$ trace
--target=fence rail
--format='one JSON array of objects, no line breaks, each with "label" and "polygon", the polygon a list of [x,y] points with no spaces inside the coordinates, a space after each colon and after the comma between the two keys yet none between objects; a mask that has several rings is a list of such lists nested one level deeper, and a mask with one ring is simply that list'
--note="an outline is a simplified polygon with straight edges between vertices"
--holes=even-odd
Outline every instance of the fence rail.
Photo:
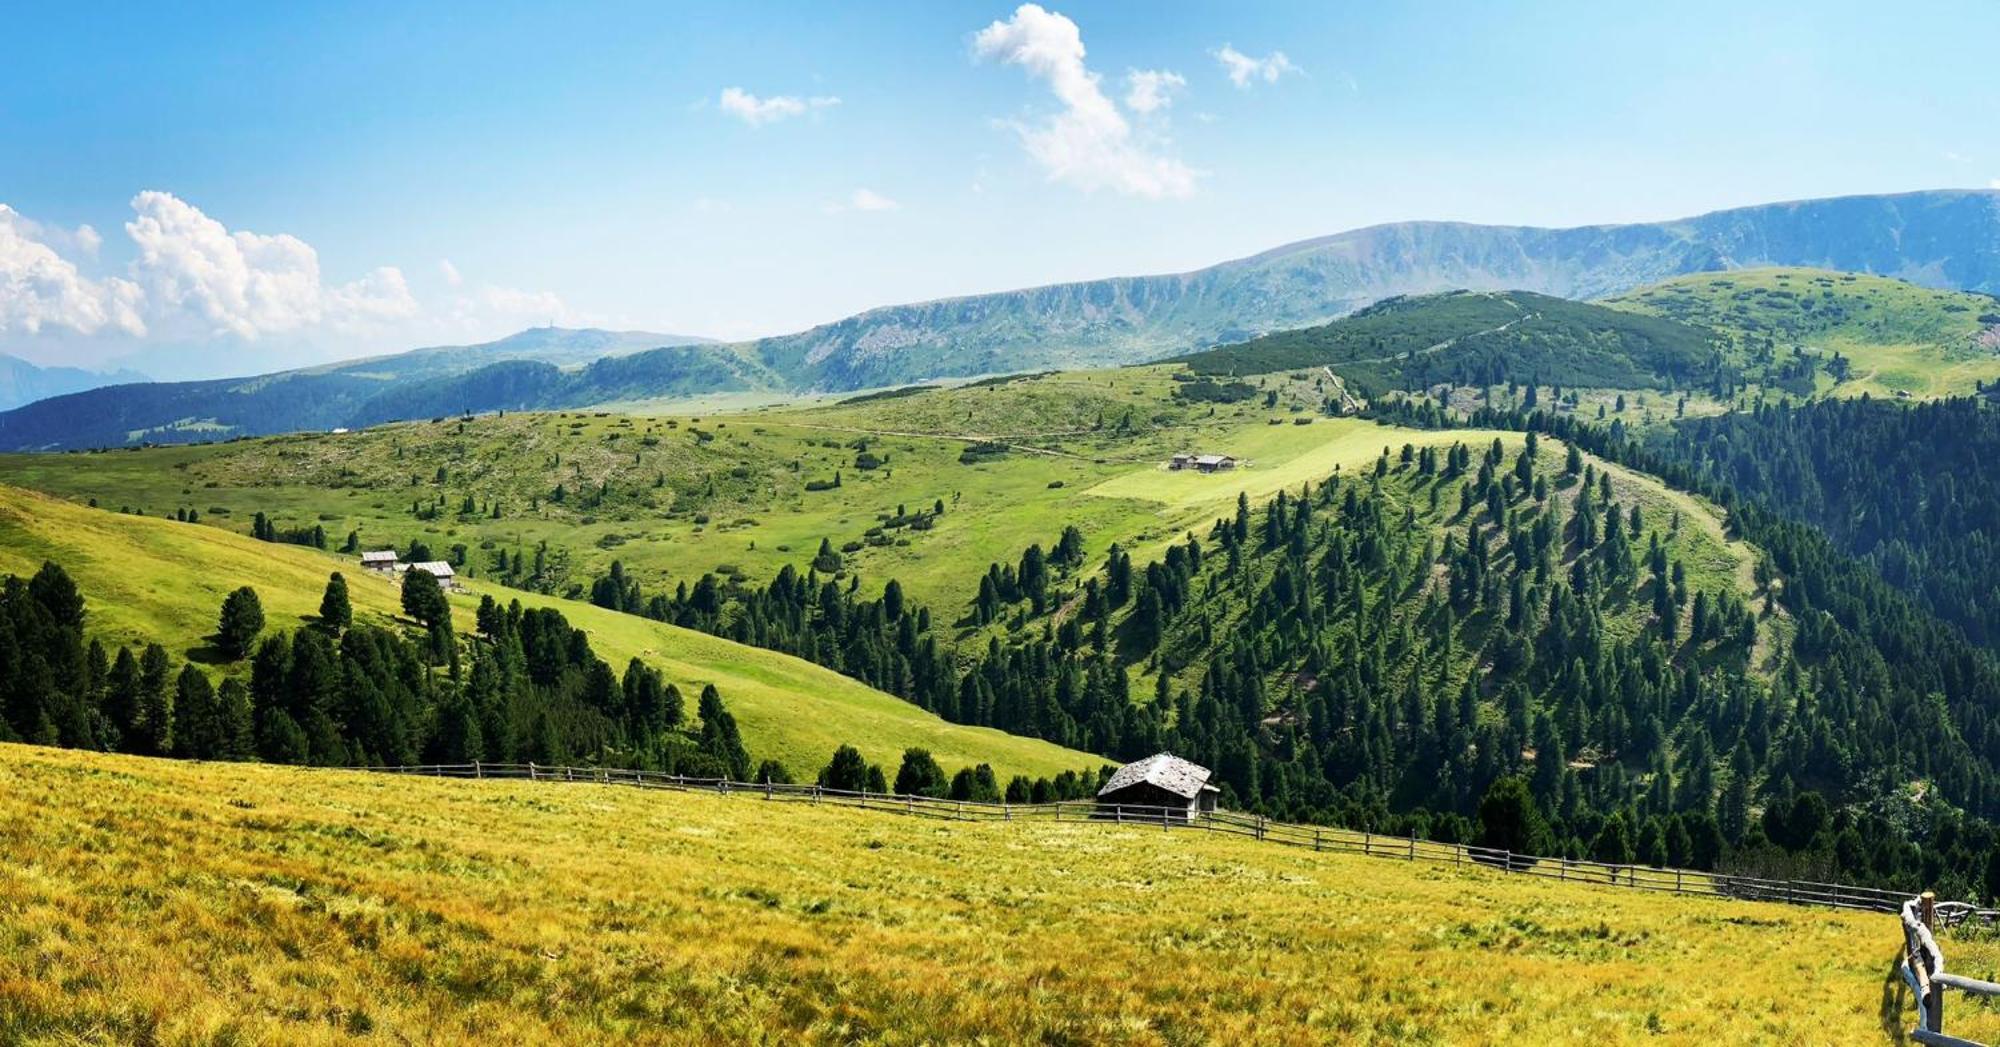
[{"label": "fence rail", "polygon": [[[1249,814],[1153,806],[1103,805],[1090,801],[1020,804],[951,800],[914,795],[836,790],[814,785],[739,782],[720,778],[700,778],[629,769],[476,762],[463,764],[356,767],[351,770],[465,779],[508,779],[624,785],[642,788],[755,795],[769,801],[840,805],[934,819],[973,822],[1042,820],[1219,833],[1312,850],[1485,868],[1547,879],[1677,894],[1819,906],[1888,913],[1906,909],[1907,894],[1893,890],[1809,881],[1767,879],[1720,873],[1519,854],[1509,851],[1337,828],[1280,822]],[[1953,922],[1981,915],[2000,920],[2000,915],[1954,902],[1936,906]]]},{"label": "fence rail", "polygon": [[1900,972],[1914,995],[1918,1021],[1910,1036],[1913,1041],[1936,1047],[1984,1047],[1978,1042],[1948,1035],[1944,1031],[1944,990],[1950,989],[1985,997],[2000,996],[2000,984],[1947,973],[1944,957],[1933,932],[1938,926],[1949,927],[1976,920],[1990,924],[2000,920],[2000,913],[1957,902],[1937,902],[1930,892],[1905,900],[1899,907],[1904,938],[1904,957]]}]

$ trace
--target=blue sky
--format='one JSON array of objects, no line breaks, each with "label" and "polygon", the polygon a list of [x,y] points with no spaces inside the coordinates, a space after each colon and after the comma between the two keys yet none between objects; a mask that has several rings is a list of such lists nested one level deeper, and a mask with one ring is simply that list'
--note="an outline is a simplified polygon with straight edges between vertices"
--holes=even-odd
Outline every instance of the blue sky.
[{"label": "blue sky", "polygon": [[16,41],[0,74],[0,351],[43,362],[132,362],[161,374],[243,372],[437,341],[466,341],[550,321],[741,337],[790,331],[876,305],[1096,276],[1186,269],[1352,226],[1417,217],[1553,225],[1666,218],[1771,199],[1991,184],[2000,179],[2000,81],[1990,70],[2000,4],[1949,4],[1048,4],[1046,11],[1003,4],[517,5],[42,5],[5,16]]}]

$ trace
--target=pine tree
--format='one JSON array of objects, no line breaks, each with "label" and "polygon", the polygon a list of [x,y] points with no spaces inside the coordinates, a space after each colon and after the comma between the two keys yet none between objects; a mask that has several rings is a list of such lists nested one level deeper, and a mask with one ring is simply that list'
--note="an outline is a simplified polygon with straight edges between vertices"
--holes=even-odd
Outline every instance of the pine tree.
[{"label": "pine tree", "polygon": [[449,604],[437,579],[427,571],[412,568],[404,571],[401,588],[401,605],[404,612],[426,628],[434,628],[441,624],[448,627],[450,616]]},{"label": "pine tree", "polygon": [[225,655],[232,660],[242,659],[248,655],[257,636],[263,629],[265,621],[260,599],[253,588],[245,586],[232,591],[224,600],[219,617],[217,633],[218,645]]},{"label": "pine tree", "polygon": [[347,584],[342,574],[336,571],[330,574],[319,609],[319,625],[335,633],[343,632],[352,625],[352,609]]},{"label": "pine tree", "polygon": [[869,765],[860,752],[850,744],[838,747],[826,767],[821,770],[817,779],[820,786],[827,789],[854,792],[859,792],[868,786]]},{"label": "pine tree", "polygon": [[131,750],[144,755],[167,755],[172,751],[173,697],[168,678],[170,669],[167,653],[163,647],[156,643],[147,645],[140,659],[140,700],[134,735],[136,743]]},{"label": "pine tree", "polygon": [[214,759],[222,755],[226,740],[224,726],[216,700],[215,692],[207,676],[191,664],[184,666],[177,679],[174,706],[173,754],[183,758]]},{"label": "pine tree", "polygon": [[944,799],[949,790],[949,783],[938,763],[928,750],[914,747],[905,750],[893,789],[898,795],[915,795]]}]

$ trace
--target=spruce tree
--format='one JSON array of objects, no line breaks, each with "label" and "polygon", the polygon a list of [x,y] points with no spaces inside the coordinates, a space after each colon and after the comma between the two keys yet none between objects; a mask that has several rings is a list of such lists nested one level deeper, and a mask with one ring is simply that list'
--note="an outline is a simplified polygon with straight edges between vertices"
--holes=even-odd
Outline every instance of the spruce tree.
[{"label": "spruce tree", "polygon": [[949,783],[938,763],[928,750],[914,747],[905,750],[893,789],[900,795],[916,795],[937,798],[945,797],[949,789]]},{"label": "spruce tree", "polygon": [[838,747],[826,767],[820,771],[817,781],[820,786],[827,789],[854,792],[859,792],[868,786],[869,765],[860,752],[850,744]]},{"label": "spruce tree", "polygon": [[337,571],[330,574],[319,609],[319,625],[335,633],[343,632],[352,625],[352,609],[347,586],[343,575]]},{"label": "spruce tree", "polygon": [[173,697],[168,678],[170,670],[167,653],[161,645],[156,643],[147,645],[140,659],[140,700],[134,735],[136,743],[132,750],[144,755],[167,755],[172,751]]},{"label": "spruce tree", "polygon": [[253,588],[245,586],[232,591],[224,600],[219,617],[217,632],[218,645],[225,655],[233,661],[248,656],[257,636],[263,629],[265,621],[260,599]]}]

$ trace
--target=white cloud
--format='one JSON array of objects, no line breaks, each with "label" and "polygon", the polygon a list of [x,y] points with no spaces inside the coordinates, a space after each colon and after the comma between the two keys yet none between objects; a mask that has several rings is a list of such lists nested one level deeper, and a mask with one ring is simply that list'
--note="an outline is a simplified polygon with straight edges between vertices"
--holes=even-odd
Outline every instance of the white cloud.
[{"label": "white cloud", "polygon": [[452,291],[420,303],[400,268],[382,265],[349,282],[331,283],[323,279],[316,249],[296,236],[233,230],[173,194],[147,190],[132,198],[133,218],[124,225],[135,252],[123,275],[95,274],[83,263],[97,252],[103,238],[89,225],[69,230],[41,226],[0,203],[0,344],[33,352],[25,338],[72,359],[111,356],[122,339],[146,337],[155,345],[212,345],[217,338],[258,344],[273,361],[297,363],[301,353],[354,355],[364,350],[404,348],[444,339],[482,340],[535,324],[584,320],[553,293],[473,283],[448,259],[437,260],[437,271]]},{"label": "white cloud", "polygon": [[2000,178],[1994,178],[1989,181],[1988,186],[1989,189],[2000,190]]},{"label": "white cloud", "polygon": [[860,211],[887,211],[899,209],[900,204],[896,201],[866,188],[858,188],[850,195],[849,204],[853,209]]},{"label": "white cloud", "polygon": [[1302,69],[1290,61],[1282,51],[1274,51],[1264,58],[1255,58],[1238,51],[1229,44],[1225,44],[1213,53],[1223,66],[1231,82],[1239,89],[1247,89],[1259,80],[1272,84],[1288,73],[1303,73]]},{"label": "white cloud", "polygon": [[902,205],[895,200],[866,188],[857,188],[845,200],[829,203],[822,207],[823,213],[831,215],[849,211],[868,212],[880,212],[897,210]]},{"label": "white cloud", "polygon": [[469,337],[486,337],[498,332],[519,330],[526,327],[570,322],[575,318],[564,301],[552,292],[527,291],[503,286],[483,285],[466,293],[455,296],[445,305],[445,317],[452,329]]},{"label": "white cloud", "polygon": [[[55,238],[5,204],[0,204],[0,334],[19,332],[34,335],[48,328],[61,328],[87,335],[109,330],[134,335],[145,334],[147,328],[140,314],[141,290],[132,282],[115,277],[103,280],[90,279],[46,241]],[[87,225],[71,236],[85,252],[94,251],[98,235]]]},{"label": "white cloud", "polygon": [[145,290],[148,310],[158,317],[189,320],[207,326],[211,332],[232,334],[245,339],[324,326],[339,330],[373,321],[398,320],[415,316],[420,310],[399,269],[380,267],[359,280],[334,287],[322,283],[316,250],[290,234],[265,235],[244,231],[232,232],[202,211],[168,193],[148,190],[131,200],[136,216],[124,226],[139,251],[132,273]]},{"label": "white cloud", "polygon": [[1185,87],[1187,81],[1178,73],[1162,70],[1133,70],[1126,73],[1127,93],[1125,97],[1125,106],[1138,114],[1150,114],[1170,107],[1175,94]]},{"label": "white cloud", "polygon": [[840,98],[831,96],[817,96],[806,98],[784,95],[761,98],[738,87],[732,86],[722,90],[718,102],[720,109],[754,127],[840,105]]},{"label": "white cloud", "polygon": [[1195,187],[1196,173],[1177,159],[1156,151],[1156,143],[1141,141],[1124,115],[1103,91],[1099,75],[1087,69],[1080,30],[1073,20],[1029,2],[1018,7],[1011,19],[994,22],[974,35],[973,50],[977,57],[1020,66],[1032,77],[1045,82],[1064,108],[1036,126],[1013,125],[1026,150],[1052,181],[1066,182],[1089,191],[1105,188],[1121,193],[1157,199],[1191,196]]}]

